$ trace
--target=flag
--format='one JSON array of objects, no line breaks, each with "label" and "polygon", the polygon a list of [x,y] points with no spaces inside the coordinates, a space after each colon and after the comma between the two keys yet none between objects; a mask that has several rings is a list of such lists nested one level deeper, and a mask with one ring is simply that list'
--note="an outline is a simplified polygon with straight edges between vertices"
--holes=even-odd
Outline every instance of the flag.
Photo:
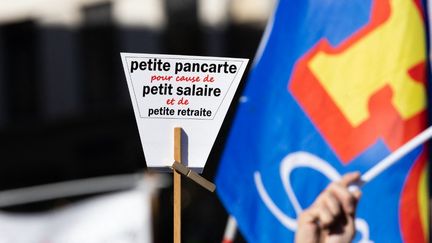
[{"label": "flag", "polygon": [[148,243],[152,242],[150,193],[145,193],[141,190],[133,190],[101,196],[83,201],[57,210],[41,213],[16,213],[0,212],[0,242],[5,243],[113,243]]},{"label": "flag", "polygon": [[[384,158],[425,128],[426,108],[426,58],[424,5],[418,0],[310,0],[306,1],[280,0],[266,32],[265,40],[253,67],[238,109],[219,168],[216,180],[219,196],[229,212],[236,218],[241,231],[248,242],[293,242],[299,213],[310,205],[328,184],[350,171],[366,172]],[[410,153],[362,187],[363,195],[359,203],[356,218],[356,231],[355,242],[428,242],[427,156],[425,147],[421,146]]]}]

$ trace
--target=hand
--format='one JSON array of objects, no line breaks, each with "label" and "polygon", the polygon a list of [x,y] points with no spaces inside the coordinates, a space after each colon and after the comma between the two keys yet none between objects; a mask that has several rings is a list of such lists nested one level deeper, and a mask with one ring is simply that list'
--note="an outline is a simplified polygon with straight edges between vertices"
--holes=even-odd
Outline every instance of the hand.
[{"label": "hand", "polygon": [[362,193],[358,190],[353,192],[348,192],[348,185],[360,179],[360,174],[356,172],[344,175],[340,181],[331,183],[318,197],[312,205],[301,213],[298,219],[298,227],[295,238],[295,242],[300,243],[346,243],[351,242],[355,234],[355,225],[354,227],[356,205]]}]

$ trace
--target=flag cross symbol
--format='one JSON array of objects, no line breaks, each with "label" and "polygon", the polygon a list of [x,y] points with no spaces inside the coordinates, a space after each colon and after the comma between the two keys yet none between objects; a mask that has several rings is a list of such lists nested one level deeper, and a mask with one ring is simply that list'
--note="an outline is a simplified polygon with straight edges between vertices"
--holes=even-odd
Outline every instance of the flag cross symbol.
[{"label": "flag cross symbol", "polygon": [[[399,114],[406,120],[425,108],[425,97],[424,86],[412,78],[408,72],[414,66],[424,61],[425,48],[411,48],[419,39],[424,38],[420,35],[423,21],[413,1],[402,1],[391,1],[391,14],[385,22],[350,48],[340,53],[335,54],[320,50],[309,63],[309,67],[335,102],[352,126],[357,126],[368,119],[368,102],[371,95],[386,85],[390,86],[393,93],[392,102]],[[410,29],[418,29],[414,32],[417,36],[403,37],[404,33],[395,31],[400,25],[407,10],[414,18],[410,18],[408,24]],[[402,53],[406,58],[397,58]],[[412,89],[412,94],[405,92]]]},{"label": "flag cross symbol", "polygon": [[[421,12],[414,1],[400,0],[374,1],[370,22],[338,46],[333,48],[327,40],[323,39],[297,63],[289,88],[293,95],[318,127],[329,142],[343,163],[347,163],[362,152],[379,138],[383,139],[388,147],[393,150],[415,135],[419,130],[412,131],[407,134],[398,134],[393,127],[392,132],[386,124],[398,121],[398,128],[404,127],[404,123],[420,119],[425,110],[426,100],[424,79],[425,45],[420,41],[424,39],[424,26]],[[328,109],[314,108],[317,97],[324,99]],[[402,26],[406,26],[410,33],[399,31]],[[346,141],[346,134],[353,139],[352,143]],[[335,128],[334,124],[341,124],[342,129]],[[334,114],[332,118],[328,118],[328,114]]]}]

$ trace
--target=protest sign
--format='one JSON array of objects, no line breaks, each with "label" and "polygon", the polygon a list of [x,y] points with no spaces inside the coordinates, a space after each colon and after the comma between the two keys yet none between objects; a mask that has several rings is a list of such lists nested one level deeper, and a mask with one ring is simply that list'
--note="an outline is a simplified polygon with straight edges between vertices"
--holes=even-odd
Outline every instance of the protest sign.
[{"label": "protest sign", "polygon": [[247,65],[248,59],[192,56],[147,54],[129,53],[120,53],[136,118],[147,165],[150,168],[166,168],[173,164],[173,127],[182,127],[186,136],[183,136],[183,144],[187,144],[187,150],[183,152],[184,156],[182,163],[194,170],[199,172],[203,169],[228,109]]}]

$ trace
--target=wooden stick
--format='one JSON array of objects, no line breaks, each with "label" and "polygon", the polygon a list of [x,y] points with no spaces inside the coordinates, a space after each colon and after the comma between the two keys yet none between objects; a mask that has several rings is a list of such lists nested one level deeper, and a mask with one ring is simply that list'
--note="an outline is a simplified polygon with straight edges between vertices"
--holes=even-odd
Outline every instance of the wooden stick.
[{"label": "wooden stick", "polygon": [[[174,189],[173,193],[174,199],[174,206],[173,204],[174,212],[173,210],[174,216],[173,227],[174,231],[173,234],[174,243],[181,243],[181,174],[174,170],[173,171],[173,177]],[[174,129],[174,160],[182,164],[182,149],[181,138],[182,130],[179,126]]]},{"label": "wooden stick", "polygon": [[193,171],[186,166],[176,161],[175,161],[172,166],[171,168],[181,174],[185,176],[204,188],[210,191],[210,192],[214,192],[216,188],[216,186],[212,183],[201,176],[197,173]]}]

